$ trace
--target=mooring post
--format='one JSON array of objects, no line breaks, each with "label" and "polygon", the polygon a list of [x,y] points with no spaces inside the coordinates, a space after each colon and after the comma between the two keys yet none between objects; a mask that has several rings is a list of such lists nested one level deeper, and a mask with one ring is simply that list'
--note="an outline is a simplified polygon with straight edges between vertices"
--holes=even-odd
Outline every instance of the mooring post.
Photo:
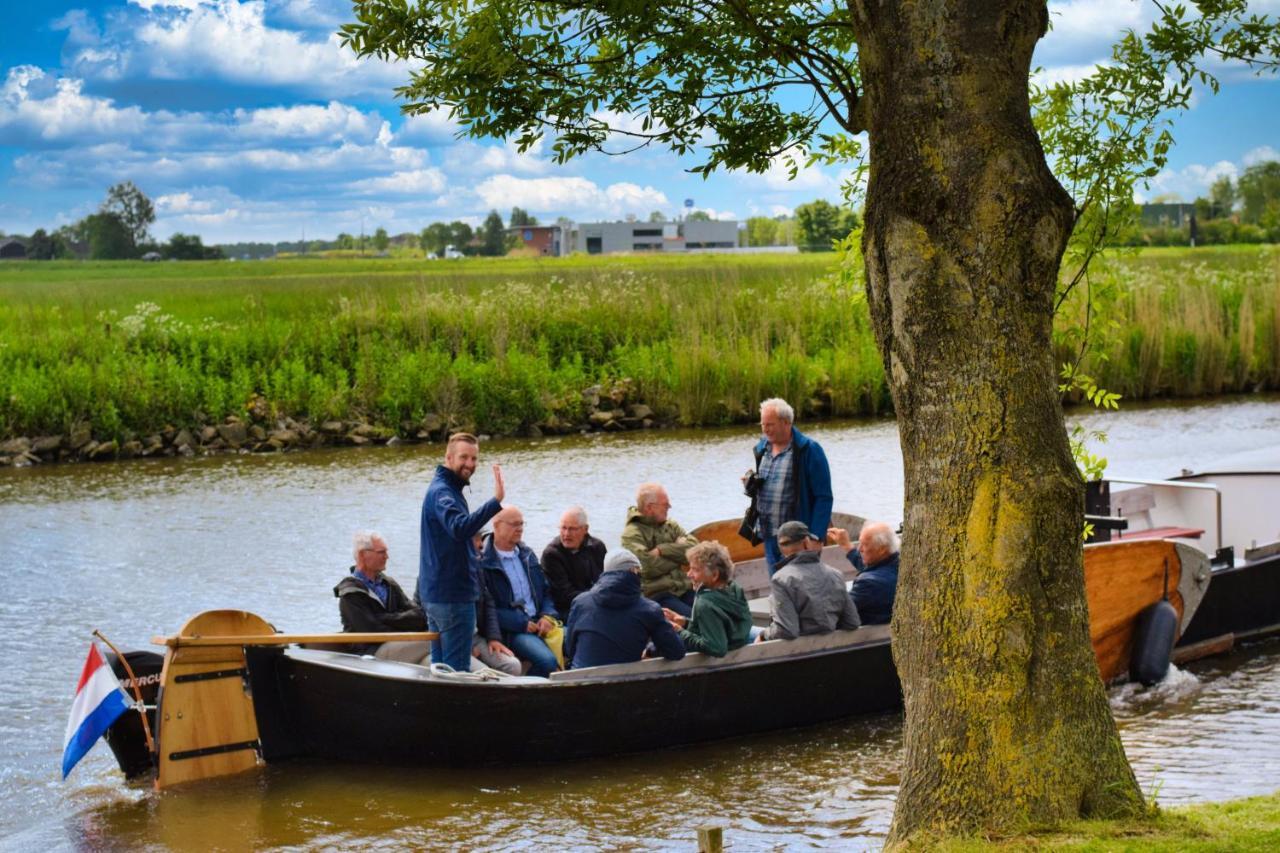
[{"label": "mooring post", "polygon": [[699,853],[723,853],[723,828],[718,826],[702,827],[697,829]]}]

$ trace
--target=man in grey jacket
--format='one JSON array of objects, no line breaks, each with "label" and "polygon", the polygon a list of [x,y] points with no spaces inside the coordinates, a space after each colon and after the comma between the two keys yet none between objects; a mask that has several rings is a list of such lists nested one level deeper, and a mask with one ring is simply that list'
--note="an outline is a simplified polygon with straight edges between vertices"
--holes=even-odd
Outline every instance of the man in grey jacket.
[{"label": "man in grey jacket", "polygon": [[821,562],[822,543],[808,528],[804,522],[790,520],[779,527],[777,533],[778,544],[783,558],[771,580],[771,624],[757,637],[757,642],[776,639],[792,639],[805,635],[828,633],[836,629],[854,629],[860,626],[859,615],[846,589],[843,577],[839,571]]}]

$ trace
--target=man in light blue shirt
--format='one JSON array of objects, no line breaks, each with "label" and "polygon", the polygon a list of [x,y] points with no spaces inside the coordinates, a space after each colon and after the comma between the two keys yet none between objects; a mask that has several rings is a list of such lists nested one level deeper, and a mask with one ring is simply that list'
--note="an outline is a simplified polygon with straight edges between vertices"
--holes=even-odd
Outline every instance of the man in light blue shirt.
[{"label": "man in light blue shirt", "polygon": [[555,654],[543,639],[554,629],[559,616],[551,595],[551,591],[534,552],[523,542],[524,519],[518,507],[506,507],[493,518],[493,535],[485,541],[480,563],[483,580],[492,597],[505,644],[519,659],[530,662],[530,675],[545,677],[561,667]]}]

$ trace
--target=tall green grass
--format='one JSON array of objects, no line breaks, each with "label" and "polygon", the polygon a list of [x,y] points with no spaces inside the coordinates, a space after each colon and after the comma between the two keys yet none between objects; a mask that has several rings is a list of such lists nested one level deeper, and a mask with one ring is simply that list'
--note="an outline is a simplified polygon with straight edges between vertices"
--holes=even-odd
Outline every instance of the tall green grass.
[{"label": "tall green grass", "polygon": [[[586,416],[581,390],[593,385],[628,388],[629,398],[689,426],[754,418],[754,405],[765,396],[785,396],[806,411],[841,417],[888,409],[886,384],[858,279],[835,276],[832,255],[793,256],[711,256],[435,262],[384,260],[287,260],[241,263],[21,263],[0,265],[0,436],[60,433],[87,422],[100,440],[223,420],[261,397],[277,417],[354,420],[360,418],[406,433],[430,413],[488,432],[509,433],[556,418],[573,422]],[[1133,398],[1280,387],[1280,255],[1258,250],[1203,254],[1172,251],[1124,258],[1096,272],[1098,347],[1084,365],[1103,385]],[[1061,318],[1064,329],[1082,317],[1082,299],[1072,299]],[[1073,344],[1064,333],[1058,355],[1069,359]]]}]

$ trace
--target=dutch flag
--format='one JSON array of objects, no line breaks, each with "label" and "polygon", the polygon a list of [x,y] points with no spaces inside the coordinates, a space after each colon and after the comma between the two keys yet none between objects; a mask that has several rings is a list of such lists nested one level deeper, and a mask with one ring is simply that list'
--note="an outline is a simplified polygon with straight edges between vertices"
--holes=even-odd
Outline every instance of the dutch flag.
[{"label": "dutch flag", "polygon": [[132,706],[112,671],[106,664],[95,643],[91,643],[89,654],[80,678],[65,735],[62,771],[64,780],[71,770],[113,723]]}]

